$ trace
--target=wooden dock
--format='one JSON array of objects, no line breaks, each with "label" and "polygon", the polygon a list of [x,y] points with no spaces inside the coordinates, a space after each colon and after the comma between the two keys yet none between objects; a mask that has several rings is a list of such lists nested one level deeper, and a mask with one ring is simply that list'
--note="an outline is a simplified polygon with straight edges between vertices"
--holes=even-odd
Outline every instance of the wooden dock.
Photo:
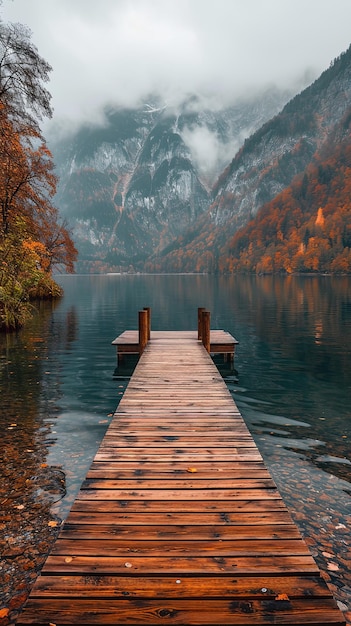
[{"label": "wooden dock", "polygon": [[56,543],[43,568],[17,624],[149,625],[217,626],[226,625],[344,625],[345,621],[296,527],[224,382],[209,355],[195,334],[187,332],[152,333]]},{"label": "wooden dock", "polygon": [[[229,333],[223,330],[210,330],[210,312],[203,307],[199,307],[197,318],[197,331],[182,331],[182,337],[186,338],[190,341],[197,339],[201,341],[209,354],[213,355],[222,354],[225,361],[229,360],[233,365],[235,351],[238,341]],[[150,307],[146,307],[141,311],[139,311],[138,330],[126,330],[111,342],[117,349],[117,367],[121,363],[126,355],[141,355],[149,340],[159,340],[169,336],[169,331],[151,331],[151,311]]]},{"label": "wooden dock", "polygon": [[[223,354],[225,358],[233,362],[236,347],[239,342],[229,333],[222,330],[212,330],[211,335],[209,352],[213,355]],[[127,330],[112,341],[112,345],[115,345],[117,350],[117,363],[119,364],[125,355],[140,354],[139,338],[139,334],[138,330]],[[168,335],[167,331],[151,331],[150,339],[158,340]],[[198,331],[183,331],[183,336],[191,341],[198,338]]]}]

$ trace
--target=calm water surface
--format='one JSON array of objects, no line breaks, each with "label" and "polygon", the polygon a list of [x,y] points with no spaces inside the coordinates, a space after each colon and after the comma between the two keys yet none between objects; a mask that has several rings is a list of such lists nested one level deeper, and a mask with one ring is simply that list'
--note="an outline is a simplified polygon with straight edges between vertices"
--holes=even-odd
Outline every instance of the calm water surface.
[{"label": "calm water surface", "polygon": [[18,464],[31,461],[35,474],[35,452],[45,449],[46,462],[65,474],[65,496],[57,495],[56,511],[62,518],[66,516],[128,381],[128,371],[115,372],[116,354],[111,342],[122,330],[137,328],[138,311],[147,305],[152,308],[152,329],[182,330],[197,328],[197,307],[204,306],[211,312],[211,327],[226,329],[240,342],[235,356],[235,370],[220,369],[294,518],[307,538],[313,554],[346,605],[351,598],[351,579],[348,573],[351,561],[351,279],[346,277],[218,277],[191,275],[149,276],[115,275],[81,276],[57,277],[65,292],[64,298],[56,305],[44,304],[31,323],[15,337],[1,337],[0,431],[16,452]]}]

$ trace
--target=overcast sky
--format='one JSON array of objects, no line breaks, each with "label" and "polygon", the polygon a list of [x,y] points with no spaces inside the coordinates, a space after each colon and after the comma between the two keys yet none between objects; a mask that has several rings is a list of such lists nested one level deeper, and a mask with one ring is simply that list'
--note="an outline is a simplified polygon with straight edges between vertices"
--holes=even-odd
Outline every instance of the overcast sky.
[{"label": "overcast sky", "polygon": [[131,105],[150,92],[158,91],[170,102],[189,92],[214,94],[226,102],[272,83],[286,87],[298,84],[306,74],[312,80],[328,67],[332,60],[348,48],[351,42],[351,0],[3,0],[0,12],[3,20],[24,23],[33,31],[32,40],[39,52],[53,67],[48,88],[53,98],[54,120],[65,119],[75,121],[95,118],[98,110],[106,104],[120,104]]}]

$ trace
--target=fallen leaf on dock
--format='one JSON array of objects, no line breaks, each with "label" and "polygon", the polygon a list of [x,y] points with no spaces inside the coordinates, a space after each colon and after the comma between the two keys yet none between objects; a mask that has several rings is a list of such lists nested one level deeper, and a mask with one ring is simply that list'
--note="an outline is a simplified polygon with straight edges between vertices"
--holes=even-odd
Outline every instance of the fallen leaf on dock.
[{"label": "fallen leaf on dock", "polygon": [[275,597],[275,600],[282,601],[289,601],[289,596],[287,594],[283,593],[279,594]]},{"label": "fallen leaf on dock", "polygon": [[192,473],[196,473],[198,470],[196,468],[190,467],[188,469],[187,467],[187,472]]}]

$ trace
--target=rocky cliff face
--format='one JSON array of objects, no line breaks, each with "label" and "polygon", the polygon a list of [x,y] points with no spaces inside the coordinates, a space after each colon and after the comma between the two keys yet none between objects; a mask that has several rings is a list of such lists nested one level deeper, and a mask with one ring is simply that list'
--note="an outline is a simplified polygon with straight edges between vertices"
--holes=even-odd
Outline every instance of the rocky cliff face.
[{"label": "rocky cliff face", "polygon": [[203,108],[197,97],[190,98],[176,111],[153,102],[136,109],[107,111],[105,126],[81,128],[74,136],[51,144],[60,180],[57,204],[73,228],[73,233],[80,255],[80,268],[97,270],[142,269],[144,261],[151,255],[158,254],[181,236],[206,213],[211,202],[211,185],[247,138],[268,119],[277,112],[289,97],[289,93],[271,89],[258,97],[221,110]]},{"label": "rocky cliff face", "polygon": [[303,172],[318,153],[328,145],[329,139],[336,131],[351,101],[351,47],[309,87],[289,101],[279,114],[275,116],[247,139],[232,161],[219,178],[213,189],[213,200],[207,212],[199,218],[178,242],[174,242],[159,255],[150,259],[146,266],[150,271],[154,268],[170,271],[217,271],[218,255],[222,253],[226,243],[236,231],[256,215],[260,207],[275,197],[288,186],[296,175]]},{"label": "rocky cliff face", "polygon": [[211,208],[212,219],[220,223],[222,219],[220,206],[221,198],[227,194],[233,195],[231,206],[239,226],[245,223],[248,216],[255,216],[261,205],[272,199],[289,184],[294,176],[305,169],[317,150],[319,150],[339,123],[351,101],[351,49],[344,55],[316,81],[308,88],[289,102],[279,115],[266,124],[246,141],[242,150],[238,153],[225,174],[221,178],[216,188],[216,199]]}]

